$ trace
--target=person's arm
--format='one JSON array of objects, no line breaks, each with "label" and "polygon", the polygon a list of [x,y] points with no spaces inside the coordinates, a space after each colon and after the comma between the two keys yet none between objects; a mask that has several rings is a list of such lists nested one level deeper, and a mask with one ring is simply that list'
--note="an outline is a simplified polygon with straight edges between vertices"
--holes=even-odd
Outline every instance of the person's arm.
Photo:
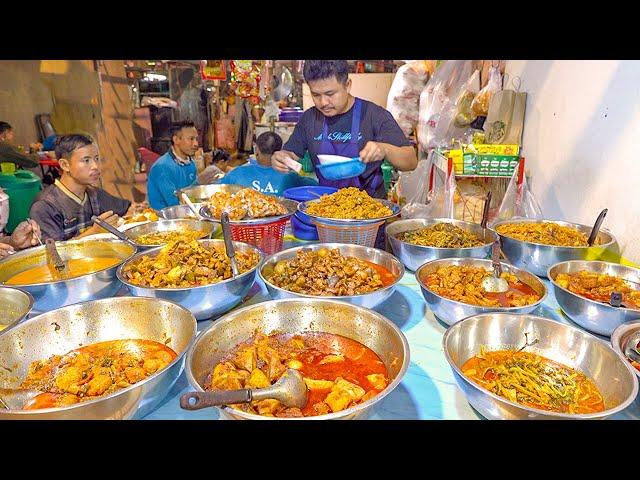
[{"label": "person's arm", "polygon": [[417,158],[415,150],[412,146],[404,146],[400,147],[387,143],[372,141],[368,141],[360,153],[360,157],[364,163],[379,161],[386,159],[399,171],[411,171],[415,169],[417,165]]},{"label": "person's arm", "polygon": [[293,170],[285,164],[288,159],[298,162],[307,149],[307,124],[312,123],[313,116],[312,109],[306,111],[298,123],[297,123],[291,136],[283,146],[282,150],[274,152],[271,157],[271,164],[274,169],[282,173],[287,173]]},{"label": "person's arm", "polygon": [[39,225],[34,220],[31,219],[20,222],[15,228],[10,237],[6,237],[5,239],[0,238],[0,240],[10,245],[17,250],[24,249],[38,245],[38,237],[41,237],[41,233]]},{"label": "person's arm", "polygon": [[391,114],[386,109],[379,108],[376,112],[373,118],[374,124],[374,140],[367,142],[360,153],[360,157],[364,163],[379,161],[386,159],[399,171],[410,171],[415,169],[418,162],[415,150]]},{"label": "person's arm", "polygon": [[39,166],[39,157],[35,154],[25,154],[21,152],[14,146],[7,142],[0,142],[0,162],[10,162],[25,168],[31,168]]}]

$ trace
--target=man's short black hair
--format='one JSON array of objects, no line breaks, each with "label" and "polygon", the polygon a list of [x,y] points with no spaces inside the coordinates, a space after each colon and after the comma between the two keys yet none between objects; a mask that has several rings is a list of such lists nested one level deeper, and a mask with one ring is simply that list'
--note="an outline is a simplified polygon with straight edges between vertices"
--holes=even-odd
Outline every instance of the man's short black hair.
[{"label": "man's short black hair", "polygon": [[12,127],[8,122],[0,121],[0,134],[2,134],[8,131],[12,130]]},{"label": "man's short black hair", "polygon": [[326,79],[334,76],[339,83],[346,84],[348,77],[349,69],[347,61],[343,60],[306,60],[304,63],[303,74],[304,78],[307,83],[314,81]]},{"label": "man's short black hair", "polygon": [[182,129],[187,128],[196,128],[194,122],[189,120],[185,120],[183,121],[175,122],[171,124],[169,131],[172,145],[173,143],[173,137],[179,133]]},{"label": "man's short black hair", "polygon": [[256,140],[256,144],[262,154],[269,155],[273,154],[274,152],[282,149],[283,142],[281,137],[275,132],[268,131],[263,133],[258,136]]},{"label": "man's short black hair", "polygon": [[79,148],[81,148],[95,143],[91,136],[84,134],[69,134],[61,136],[56,139],[55,152],[57,159],[65,158],[66,159],[70,159],[72,152]]}]

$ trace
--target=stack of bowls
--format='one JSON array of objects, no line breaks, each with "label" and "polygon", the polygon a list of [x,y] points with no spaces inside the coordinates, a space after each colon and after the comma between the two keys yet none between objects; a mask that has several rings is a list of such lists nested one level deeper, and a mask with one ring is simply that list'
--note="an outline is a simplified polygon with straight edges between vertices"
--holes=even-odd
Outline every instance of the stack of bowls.
[{"label": "stack of bowls", "polygon": [[[318,199],[322,195],[335,193],[338,189],[333,187],[317,186],[303,186],[288,189],[283,192],[284,199],[285,198],[301,202]],[[304,213],[298,210],[291,219],[292,230],[295,237],[304,240],[318,240],[318,234],[316,226],[311,219]]]}]

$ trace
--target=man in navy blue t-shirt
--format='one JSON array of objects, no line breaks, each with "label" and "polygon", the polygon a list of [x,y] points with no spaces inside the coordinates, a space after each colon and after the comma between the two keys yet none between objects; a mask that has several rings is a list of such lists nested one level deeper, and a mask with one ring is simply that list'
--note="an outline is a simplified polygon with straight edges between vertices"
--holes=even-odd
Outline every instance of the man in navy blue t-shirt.
[{"label": "man in navy blue t-shirt", "polygon": [[[282,173],[290,170],[284,162],[288,159],[299,160],[308,149],[317,174],[320,184],[340,188],[354,186],[366,191],[372,197],[385,198],[384,182],[381,166],[385,158],[399,171],[408,171],[415,169],[417,162],[416,152],[390,113],[381,106],[350,95],[351,81],[348,77],[348,65],[346,61],[306,60],[304,66],[304,77],[309,87],[315,107],[306,110],[297,124],[292,135],[280,151],[275,152],[272,157],[272,166]],[[325,179],[318,170],[318,154],[331,154],[360,158],[367,166],[365,172],[358,177],[334,181]]]},{"label": "man in navy blue t-shirt", "polygon": [[257,163],[240,166],[225,175],[219,183],[232,184],[237,184],[252,188],[262,193],[282,196],[285,189],[307,185],[318,185],[318,182],[311,178],[305,177],[293,172],[282,173],[274,169],[271,165],[271,155],[282,148],[282,138],[274,132],[263,132],[256,140],[256,155]]}]

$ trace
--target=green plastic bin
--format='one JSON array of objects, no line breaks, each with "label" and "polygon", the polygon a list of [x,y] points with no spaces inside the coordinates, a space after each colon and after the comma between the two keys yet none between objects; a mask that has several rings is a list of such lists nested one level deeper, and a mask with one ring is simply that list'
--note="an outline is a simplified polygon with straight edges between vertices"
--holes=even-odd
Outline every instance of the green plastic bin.
[{"label": "green plastic bin", "polygon": [[32,172],[27,170],[19,170],[12,174],[4,174],[0,173],[0,186],[9,197],[9,217],[5,229],[8,233],[12,233],[16,226],[25,219],[29,217],[29,212],[35,198],[42,189],[42,183],[40,178]]}]

